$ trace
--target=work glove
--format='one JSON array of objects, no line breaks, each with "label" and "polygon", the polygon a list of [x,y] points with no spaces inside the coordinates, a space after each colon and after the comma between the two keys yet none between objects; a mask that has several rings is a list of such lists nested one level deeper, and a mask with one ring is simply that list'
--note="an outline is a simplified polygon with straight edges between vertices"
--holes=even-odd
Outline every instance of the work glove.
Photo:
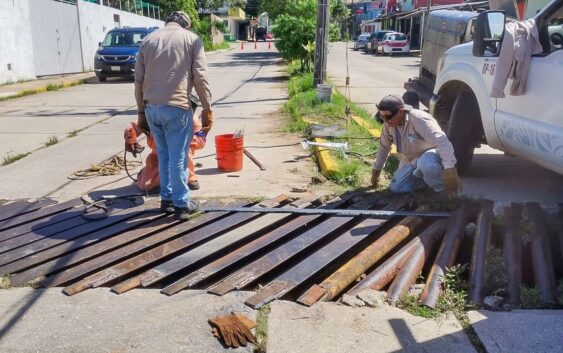
[{"label": "work glove", "polygon": [[372,172],[371,183],[374,188],[377,188],[379,184],[379,180],[381,172],[381,170],[379,170],[373,169]]},{"label": "work glove", "polygon": [[137,125],[141,132],[142,132],[148,135],[150,133],[150,129],[146,116],[145,112],[139,112],[138,115]]},{"label": "work glove", "polygon": [[448,195],[457,194],[455,193],[461,192],[462,188],[462,184],[457,172],[457,170],[454,166],[453,168],[443,169],[442,176],[445,190]]},{"label": "work glove", "polygon": [[213,112],[209,109],[207,109],[202,111],[202,128],[201,130],[207,135],[211,129],[213,125]]},{"label": "work glove", "polygon": [[215,336],[219,336],[222,339],[226,346],[237,348],[241,346],[246,347],[248,342],[255,342],[256,340],[250,329],[255,326],[255,323],[245,317],[241,314],[237,314],[231,313],[232,314],[217,317],[208,321],[213,328]]}]

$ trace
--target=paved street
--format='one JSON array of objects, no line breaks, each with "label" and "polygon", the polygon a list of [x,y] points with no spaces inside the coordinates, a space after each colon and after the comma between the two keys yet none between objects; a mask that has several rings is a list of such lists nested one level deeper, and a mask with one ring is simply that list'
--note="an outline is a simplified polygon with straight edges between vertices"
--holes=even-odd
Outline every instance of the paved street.
[{"label": "paved street", "polygon": [[[287,98],[285,69],[273,48],[268,50],[267,43],[259,43],[259,48],[242,50],[238,46],[230,51],[208,55],[208,63],[214,103],[215,125],[208,139],[207,147],[196,154],[196,160],[204,165],[197,171],[202,189],[193,194],[197,197],[232,196],[272,196],[288,192],[294,187],[306,187],[317,168],[310,158],[301,158],[309,154],[299,146],[300,137],[283,132],[283,118],[278,112]],[[87,84],[57,91],[0,102],[0,134],[3,142],[0,148],[0,157],[34,151],[31,155],[10,165],[0,167],[0,178],[4,181],[0,187],[0,199],[49,196],[60,199],[77,197],[95,187],[124,177],[125,173],[115,176],[69,182],[66,177],[79,170],[101,162],[116,154],[123,154],[123,130],[129,122],[136,119],[136,108],[133,95],[133,83],[126,79],[111,79],[102,84],[91,78]],[[243,170],[236,173],[222,173],[218,171],[215,156],[214,135],[233,132],[237,129],[245,129],[245,145],[268,170],[262,172],[245,156]],[[102,194],[127,193],[136,192],[128,178],[100,189]],[[58,144],[39,150],[53,135],[60,139]],[[75,137],[69,138],[68,133],[85,128]]]},{"label": "paved street", "polygon": [[[478,198],[482,197],[502,202],[528,202],[557,203],[563,201],[563,176],[557,174],[516,157],[503,155],[503,152],[484,146],[475,151],[474,163],[470,175],[463,178],[464,188],[463,194],[472,197]],[[328,75],[330,79],[341,93],[345,94],[346,60],[346,51],[348,53],[348,65],[350,74],[351,94],[351,100],[360,104],[372,113],[376,112],[376,103],[387,94],[400,94],[404,93],[403,84],[408,78],[418,76],[420,58],[415,56],[377,56],[350,49],[345,51],[345,42],[331,44],[329,52],[328,65]],[[353,43],[348,43],[351,49]]]}]

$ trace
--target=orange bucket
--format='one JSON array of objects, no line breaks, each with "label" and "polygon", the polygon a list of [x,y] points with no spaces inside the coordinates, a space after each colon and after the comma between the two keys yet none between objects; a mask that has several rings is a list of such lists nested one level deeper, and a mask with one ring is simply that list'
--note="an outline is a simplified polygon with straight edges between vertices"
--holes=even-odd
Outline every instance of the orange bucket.
[{"label": "orange bucket", "polygon": [[235,138],[233,134],[225,134],[221,135],[215,136],[215,143],[218,169],[225,172],[231,172],[240,171],[243,166],[243,155],[244,137]]}]

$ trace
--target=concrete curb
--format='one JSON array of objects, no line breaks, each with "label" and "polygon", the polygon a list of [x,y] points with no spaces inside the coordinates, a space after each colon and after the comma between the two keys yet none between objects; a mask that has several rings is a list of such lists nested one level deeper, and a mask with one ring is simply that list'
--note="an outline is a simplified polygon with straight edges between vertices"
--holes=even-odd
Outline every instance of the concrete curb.
[{"label": "concrete curb", "polygon": [[[334,175],[339,170],[338,165],[335,159],[330,152],[330,150],[319,146],[314,146],[313,150],[318,159],[319,165],[321,172],[325,177],[329,177]],[[320,138],[315,138],[313,142],[320,143],[325,143],[330,141]]]},{"label": "concrete curb", "polygon": [[67,88],[78,85],[84,84],[87,78],[82,79],[74,80],[64,80],[56,82],[49,83],[32,89],[25,89],[21,90],[1,96],[0,97],[0,101],[31,95],[43,93],[49,91],[49,87],[56,87],[55,91],[62,88]]}]

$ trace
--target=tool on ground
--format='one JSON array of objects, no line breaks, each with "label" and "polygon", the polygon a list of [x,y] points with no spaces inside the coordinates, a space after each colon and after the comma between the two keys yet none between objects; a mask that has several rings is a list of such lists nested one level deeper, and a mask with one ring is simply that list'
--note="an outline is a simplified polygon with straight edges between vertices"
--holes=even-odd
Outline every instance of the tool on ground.
[{"label": "tool on ground", "polygon": [[376,218],[384,218],[398,216],[410,216],[433,217],[449,217],[450,213],[448,212],[427,212],[409,211],[371,210],[339,209],[308,209],[286,208],[253,207],[228,207],[224,208],[218,207],[204,207],[199,210],[205,212],[216,212],[267,213],[282,213],[303,214],[307,215],[316,214],[339,216],[364,216]]},{"label": "tool on ground", "polygon": [[255,156],[250,153],[245,147],[243,150],[245,155],[261,169],[259,170],[266,170],[266,168],[257,160]]},{"label": "tool on ground", "polygon": [[255,322],[249,319],[242,314],[233,312],[228,315],[219,316],[209,320],[209,324],[213,327],[212,334],[222,340],[226,346],[234,348],[242,347],[246,347],[249,342],[253,343],[257,340],[250,330],[256,326]]}]

